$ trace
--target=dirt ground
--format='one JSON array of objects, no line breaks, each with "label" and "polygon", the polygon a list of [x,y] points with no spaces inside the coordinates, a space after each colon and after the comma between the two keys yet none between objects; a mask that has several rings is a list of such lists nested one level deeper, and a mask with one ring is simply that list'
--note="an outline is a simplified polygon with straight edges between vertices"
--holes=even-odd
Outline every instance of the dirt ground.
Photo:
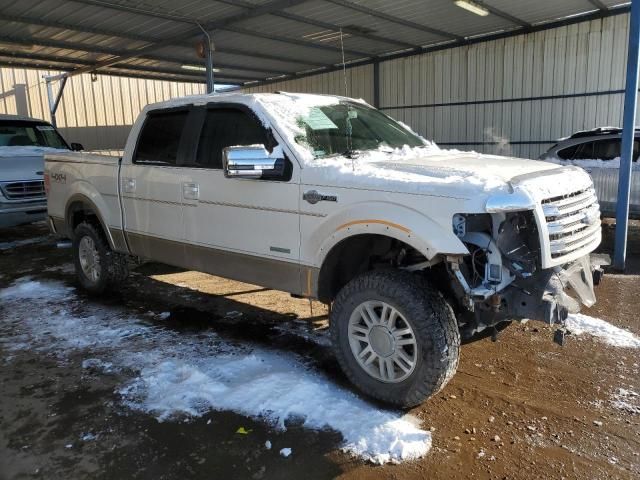
[{"label": "dirt ground", "polygon": [[[286,478],[401,479],[532,478],[625,479],[640,478],[640,415],[614,407],[613,398],[619,387],[640,392],[639,350],[609,346],[589,335],[569,336],[563,348],[552,342],[554,328],[535,322],[514,325],[502,332],[495,343],[488,339],[464,346],[457,375],[441,393],[411,411],[433,435],[433,449],[422,459],[396,465],[374,466],[340,452],[341,436],[335,432],[306,430],[294,422],[284,431],[277,431],[264,422],[228,412],[215,412],[183,422],[157,422],[151,415],[122,408],[115,390],[121,379],[116,375],[97,375],[81,367],[81,358],[63,361],[37,350],[23,350],[10,354],[0,346],[0,478],[120,479],[125,478]],[[182,272],[150,263],[139,268],[118,292],[98,299],[86,297],[86,302],[121,306],[132,313],[167,312],[175,329],[193,332],[214,331],[231,342],[264,344],[306,356],[336,384],[351,389],[326,346],[312,339],[325,336],[326,307],[281,293],[194,272]],[[0,231],[0,289],[23,277],[61,280],[75,286],[70,249],[50,238],[42,225]],[[584,312],[640,334],[640,228],[636,223],[630,245],[629,269],[626,274],[609,274],[598,289],[596,306]],[[295,445],[295,454],[287,459],[259,447],[268,439],[277,445]],[[86,431],[100,433],[99,442],[77,442]],[[612,227],[605,227],[604,252],[611,248]],[[239,425],[251,431],[251,435],[237,435]],[[242,312],[242,319],[230,318],[229,312]],[[0,325],[4,314],[0,303]]]}]

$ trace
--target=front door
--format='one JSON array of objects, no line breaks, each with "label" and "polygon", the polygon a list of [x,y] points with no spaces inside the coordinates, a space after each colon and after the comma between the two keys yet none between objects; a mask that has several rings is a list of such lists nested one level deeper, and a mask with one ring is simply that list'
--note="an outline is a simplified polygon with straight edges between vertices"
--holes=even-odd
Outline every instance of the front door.
[{"label": "front door", "polygon": [[264,145],[273,150],[276,141],[270,131],[266,129],[247,107],[233,104],[214,104],[202,109],[202,125],[196,148],[189,165],[185,165],[182,196],[184,221],[184,242],[190,245],[186,247],[186,262],[192,268],[235,279],[292,292],[300,292],[299,261],[298,167],[288,159],[287,175],[280,180],[242,179],[226,178],[222,169],[223,148],[230,146]]}]

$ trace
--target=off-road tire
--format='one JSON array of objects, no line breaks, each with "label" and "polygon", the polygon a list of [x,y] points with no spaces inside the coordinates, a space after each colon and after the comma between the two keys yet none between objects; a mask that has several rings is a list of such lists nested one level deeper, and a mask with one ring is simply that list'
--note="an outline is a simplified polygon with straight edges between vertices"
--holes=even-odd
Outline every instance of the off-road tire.
[{"label": "off-road tire", "polygon": [[[100,226],[93,223],[86,222],[82,222],[75,228],[72,246],[73,257],[77,278],[82,288],[93,294],[99,294],[110,288],[114,287],[124,280],[128,275],[129,271],[128,267],[127,256],[111,250],[103,231]],[[101,273],[97,281],[93,281],[84,273],[80,263],[79,245],[84,236],[90,237],[96,248],[101,269]]]},{"label": "off-road tire", "polygon": [[[398,270],[383,270],[364,273],[351,280],[338,294],[333,304],[330,322],[331,337],[336,358],[345,374],[354,385],[367,395],[387,403],[404,408],[419,404],[442,389],[455,374],[459,362],[460,340],[458,326],[453,310],[439,291],[418,275]],[[358,364],[350,347],[348,335],[348,324],[352,313],[359,305],[368,300],[383,301],[397,309],[414,331],[418,349],[416,367],[406,379],[396,383],[386,383],[372,377]]]}]

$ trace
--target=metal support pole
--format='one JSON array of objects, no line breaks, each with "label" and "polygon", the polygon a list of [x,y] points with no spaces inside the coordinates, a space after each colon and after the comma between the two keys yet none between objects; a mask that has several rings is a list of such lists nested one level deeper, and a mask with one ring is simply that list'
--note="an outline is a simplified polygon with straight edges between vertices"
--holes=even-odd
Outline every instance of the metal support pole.
[{"label": "metal support pole", "polygon": [[205,48],[206,83],[207,93],[214,93],[215,91],[214,73],[213,58],[213,53],[215,49],[213,41],[209,32],[200,24],[196,22],[196,23],[206,37]]},{"label": "metal support pole", "polygon": [[[68,76],[64,75],[52,76],[44,76],[46,83],[48,100],[51,119],[51,124],[55,127],[57,127],[56,114],[57,109],[59,105],[67,80]],[[52,82],[58,80],[62,81],[61,82],[57,93],[54,97]]]},{"label": "metal support pole", "polygon": [[373,65],[373,101],[374,107],[379,108],[380,106],[380,63],[376,60]]},{"label": "metal support pole", "polygon": [[207,32],[206,53],[206,75],[207,89],[207,93],[214,93],[215,91],[213,57],[214,46],[211,38]]},{"label": "metal support pole", "polygon": [[635,132],[635,121],[636,115],[640,60],[640,0],[632,0],[628,44],[628,55],[626,77],[622,141],[616,216],[616,223],[614,257],[613,267],[621,272],[625,267],[628,228],[628,224],[633,148]]}]

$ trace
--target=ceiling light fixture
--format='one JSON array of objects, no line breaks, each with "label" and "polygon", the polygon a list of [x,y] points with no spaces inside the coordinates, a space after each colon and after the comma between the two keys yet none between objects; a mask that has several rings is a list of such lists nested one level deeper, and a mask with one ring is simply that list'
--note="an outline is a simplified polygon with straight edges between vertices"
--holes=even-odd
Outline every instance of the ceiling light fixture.
[{"label": "ceiling light fixture", "polygon": [[[206,71],[206,67],[198,65],[194,65],[184,64],[186,65],[181,65],[181,68],[185,70],[198,71],[202,71],[202,72]],[[214,68],[213,71],[215,73],[221,71],[218,69]]]},{"label": "ceiling light fixture", "polygon": [[486,16],[490,13],[488,9],[481,5],[477,3],[470,0],[455,0],[454,2],[457,6],[477,15],[482,16]]}]

